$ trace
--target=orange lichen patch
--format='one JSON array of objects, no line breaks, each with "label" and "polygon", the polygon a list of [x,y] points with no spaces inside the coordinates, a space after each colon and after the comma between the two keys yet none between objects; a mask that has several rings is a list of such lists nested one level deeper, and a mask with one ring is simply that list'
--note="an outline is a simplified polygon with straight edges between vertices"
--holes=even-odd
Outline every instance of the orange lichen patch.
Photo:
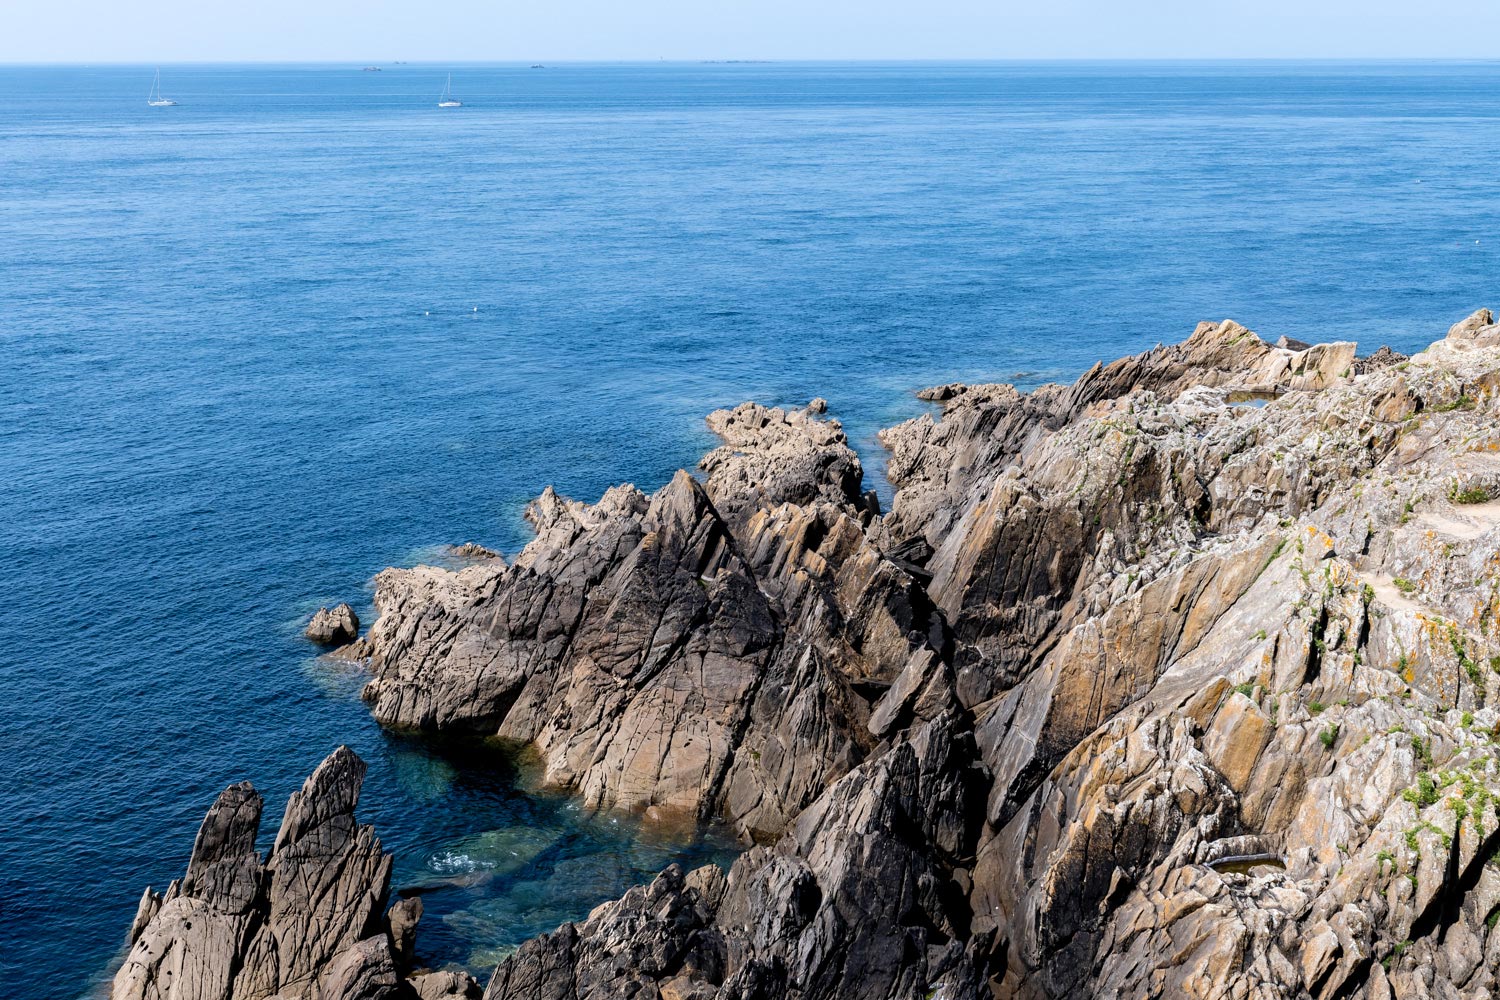
[{"label": "orange lichen patch", "polygon": [[1355,579],[1356,575],[1352,567],[1346,563],[1334,562],[1329,566],[1328,579],[1337,586],[1342,587]]},{"label": "orange lichen patch", "polygon": [[1326,557],[1335,547],[1333,536],[1310,524],[1307,529],[1308,540],[1306,545],[1318,545],[1322,546],[1322,551],[1315,554],[1317,560]]}]

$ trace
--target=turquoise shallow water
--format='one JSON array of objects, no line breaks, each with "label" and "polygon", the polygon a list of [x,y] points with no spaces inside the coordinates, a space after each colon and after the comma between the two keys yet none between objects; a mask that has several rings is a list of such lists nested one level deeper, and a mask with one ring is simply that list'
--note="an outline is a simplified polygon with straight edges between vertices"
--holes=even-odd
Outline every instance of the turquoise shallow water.
[{"label": "turquoise shallow water", "polygon": [[[1233,316],[1265,334],[1418,348],[1476,306],[1496,303],[1499,201],[1490,162],[1500,136],[1500,68],[1492,64],[1055,65],[452,66],[163,68],[163,86],[178,108],[146,108],[149,67],[0,68],[0,546],[6,569],[0,611],[0,964],[0,986],[12,997],[79,996],[108,971],[142,888],[181,873],[201,813],[221,786],[249,777],[268,795],[268,839],[286,796],[333,745],[346,741],[372,763],[362,811],[398,855],[398,885],[431,887],[420,944],[426,960],[484,966],[521,939],[586,911],[676,857],[725,858],[711,843],[685,847],[517,790],[503,760],[380,734],[354,696],[360,679],[314,660],[298,626],[320,602],[368,602],[368,580],[380,567],[434,558],[436,544],[474,539],[512,551],[526,539],[519,511],[546,484],[588,499],[619,480],[654,488],[712,444],[700,417],[746,398],[788,404],[826,395],[877,472],[876,428],[919,411],[910,390],[953,379],[1068,380],[1094,361],[1184,337],[1198,320]],[[434,107],[450,68],[463,110]]]}]

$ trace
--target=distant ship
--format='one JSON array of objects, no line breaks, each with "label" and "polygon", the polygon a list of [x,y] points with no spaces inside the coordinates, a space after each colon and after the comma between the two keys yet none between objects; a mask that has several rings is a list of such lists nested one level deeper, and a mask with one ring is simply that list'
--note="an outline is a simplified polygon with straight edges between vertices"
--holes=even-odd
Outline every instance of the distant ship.
[{"label": "distant ship", "polygon": [[361,70],[364,72],[378,72],[382,71],[382,68],[378,66],[366,66]]},{"label": "distant ship", "polygon": [[157,107],[175,106],[177,102],[163,97],[161,92],[160,75],[160,71],[157,67],[154,81],[150,92],[148,96],[148,106]]},{"label": "distant ship", "polygon": [[545,66],[541,64],[533,64],[530,68],[534,70],[545,69]]},{"label": "distant ship", "polygon": [[449,74],[443,94],[437,106],[441,108],[446,108],[461,107],[463,103],[452,96],[451,89],[451,74]]}]

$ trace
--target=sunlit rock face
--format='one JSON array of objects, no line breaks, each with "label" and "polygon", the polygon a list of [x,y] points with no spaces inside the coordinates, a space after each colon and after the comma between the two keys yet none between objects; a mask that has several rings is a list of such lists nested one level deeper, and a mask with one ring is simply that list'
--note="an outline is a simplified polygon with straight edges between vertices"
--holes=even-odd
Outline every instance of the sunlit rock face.
[{"label": "sunlit rock face", "polygon": [[623,486],[588,505],[544,493],[529,511],[538,535],[514,560],[381,573],[376,623],[343,654],[368,660],[371,710],[391,727],[478,732],[533,748],[547,782],[601,808],[628,810],[660,822],[727,822],[749,848],[729,870],[676,868],[506,957],[485,989],[488,998],[688,998],[1492,997],[1500,964],[1499,771],[1497,767],[1500,563],[1500,327],[1482,310],[1410,360],[1386,351],[1357,359],[1353,343],[1271,345],[1233,322],[1200,325],[1187,341],[1093,368],[1071,387],[946,386],[922,393],[941,409],[883,432],[896,497],[885,514],[863,490],[860,462],[820,401],[793,412],[748,404],[709,418],[725,445],[651,496]]},{"label": "sunlit rock face", "polygon": [[[776,837],[807,804],[877,747],[873,696],[906,673],[936,670],[947,634],[916,576],[884,553],[868,531],[877,518],[874,498],[861,493],[862,467],[837,424],[809,410],[790,412],[748,404],[709,417],[728,443],[704,459],[705,482],[682,472],[652,497],[623,485],[590,506],[545,493],[527,510],[538,537],[510,563],[479,564],[455,573],[428,567],[384,571],[377,580],[378,620],[355,652],[369,656],[374,676],[364,694],[381,722],[404,729],[471,729],[538,749],[548,784],[576,791],[588,805],[649,812],[664,820],[722,820],[751,838]],[[943,701],[930,698],[924,715],[935,718]]]},{"label": "sunlit rock face", "polygon": [[329,756],[290,798],[273,847],[264,858],[256,850],[263,801],[248,782],[232,785],[219,795],[201,825],[186,875],[159,894],[147,889],[130,932],[130,950],[112,985],[113,1000],[262,1000],[266,998],[325,1000],[396,1000],[407,995],[403,977],[409,970],[412,936],[421,913],[420,900],[405,901],[385,912],[392,861],[369,825],[359,825],[354,815],[366,768],[361,758],[342,746]]}]

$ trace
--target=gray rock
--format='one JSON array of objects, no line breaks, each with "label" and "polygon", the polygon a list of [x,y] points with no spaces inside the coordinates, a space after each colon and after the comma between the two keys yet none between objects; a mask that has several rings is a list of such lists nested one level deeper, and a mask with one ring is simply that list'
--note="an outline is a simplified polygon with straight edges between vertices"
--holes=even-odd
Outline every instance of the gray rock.
[{"label": "gray rock", "polygon": [[[789,413],[748,404],[710,418],[729,443],[705,460],[706,485],[683,472],[652,496],[619,486],[592,506],[565,500],[548,490],[527,511],[538,535],[510,564],[480,564],[454,572],[429,567],[385,571],[377,577],[376,603],[381,613],[365,640],[374,677],[363,694],[380,721],[397,728],[474,731],[537,747],[547,783],[579,793],[587,804],[641,811],[660,823],[690,823],[718,817],[751,837],[769,838],[875,745],[867,727],[868,691],[885,688],[944,638],[913,575],[882,553],[866,532],[870,509],[860,489],[860,467],[838,426],[801,410]],[[922,703],[928,718],[941,709],[941,697]]]},{"label": "gray rock", "polygon": [[497,551],[473,542],[467,542],[449,547],[452,554],[459,558],[480,560],[485,559],[499,559],[503,556]]},{"label": "gray rock", "polygon": [[332,753],[289,801],[275,845],[264,860],[255,849],[263,800],[247,782],[231,786],[218,797],[200,828],[185,877],[158,896],[148,890],[131,930],[131,948],[112,985],[112,1000],[253,1000],[306,997],[322,1000],[383,1000],[398,997],[399,977],[389,938],[381,926],[392,863],[369,826],[360,826],[353,817],[366,765],[345,747]]},{"label": "gray rock", "polygon": [[386,916],[386,926],[398,967],[404,972],[411,971],[415,942],[415,933],[423,911],[423,904],[419,895],[401,900],[392,905]]},{"label": "gray rock", "polygon": [[464,1000],[480,1000],[483,994],[482,988],[472,977],[463,972],[451,971],[442,971],[415,975],[410,981],[411,988],[421,1000],[444,1000],[444,998],[464,998]]},{"label": "gray rock", "polygon": [[755,848],[737,861],[726,877],[715,869],[685,874],[674,865],[649,884],[597,909],[588,919],[527,943],[499,966],[485,994],[487,1000],[582,1000],[615,996],[901,998],[940,994],[959,1000],[978,999],[983,982],[953,937],[967,914],[959,896],[945,891],[944,848],[970,849],[961,815],[970,780],[965,743],[946,716],[926,725],[918,736],[845,776],[803,813],[776,846]]},{"label": "gray rock", "polygon": [[[835,421],[748,404],[709,418],[725,445],[650,497],[626,485],[589,506],[546,492],[528,510],[538,535],[511,563],[385,571],[377,581],[378,618],[360,648],[374,673],[364,695],[387,726],[494,734],[535,748],[547,781],[595,806],[634,810],[657,822],[725,820],[753,845],[728,871],[670,869],[581,920],[530,941],[499,965],[484,994],[494,1000],[1003,997],[1488,998],[1500,993],[1500,868],[1491,862],[1500,843],[1500,588],[1500,332],[1482,310],[1419,355],[1355,361],[1353,343],[1271,346],[1234,322],[1201,325],[1187,341],[1097,366],[1071,386],[950,385],[924,394],[942,409],[884,432],[895,504],[882,515],[862,490],[860,463]],[[229,788],[206,820],[186,878],[140,904],[119,996],[161,996],[168,967],[189,996],[372,995],[393,987],[423,996],[473,995],[469,981],[428,974],[402,985],[413,908],[358,904],[343,886],[385,886],[378,851],[356,834],[347,765],[326,765],[289,808],[274,854],[263,865],[252,847],[261,803],[248,786]]]},{"label": "gray rock", "polygon": [[305,636],[312,641],[325,645],[342,645],[353,641],[357,638],[360,625],[357,615],[349,604],[344,603],[332,608],[321,608],[312,618],[305,630]]},{"label": "gray rock", "polygon": [[[486,725],[543,748],[557,778],[599,804],[647,808],[686,789],[697,816],[727,818],[760,842],[723,878],[672,870],[579,923],[530,942],[497,969],[488,996],[835,997],[1438,996],[1489,997],[1495,990],[1500,871],[1486,864],[1500,835],[1500,770],[1490,745],[1500,650],[1489,567],[1500,564],[1500,436],[1500,336],[1482,312],[1410,360],[1385,351],[1356,364],[1353,344],[1269,346],[1236,323],[1202,324],[1188,341],[1096,367],[1071,386],[950,385],[922,394],[944,408],[885,432],[896,503],[885,517],[863,503],[856,459],[835,424],[747,405],[711,418],[726,444],[704,460],[705,486],[684,477],[654,497],[615,491],[592,508],[544,495],[536,507],[538,538],[506,573],[393,577],[383,581],[372,701],[441,706],[436,725],[478,703]],[[728,715],[723,753],[686,780],[672,737]],[[693,656],[718,628],[743,637],[715,672]],[[672,677],[686,664],[696,700],[655,696],[637,678]],[[622,749],[608,733],[643,700],[653,711]],[[528,663],[493,702],[484,699],[487,670]],[[555,636],[554,671],[526,644]],[[638,771],[627,748],[649,746],[651,767]],[[558,691],[583,714],[556,714]],[[614,684],[588,678],[609,663]]]},{"label": "gray rock", "polygon": [[1354,367],[1356,375],[1372,372],[1408,361],[1407,356],[1393,350],[1388,346],[1383,345],[1370,355],[1356,359]]}]

